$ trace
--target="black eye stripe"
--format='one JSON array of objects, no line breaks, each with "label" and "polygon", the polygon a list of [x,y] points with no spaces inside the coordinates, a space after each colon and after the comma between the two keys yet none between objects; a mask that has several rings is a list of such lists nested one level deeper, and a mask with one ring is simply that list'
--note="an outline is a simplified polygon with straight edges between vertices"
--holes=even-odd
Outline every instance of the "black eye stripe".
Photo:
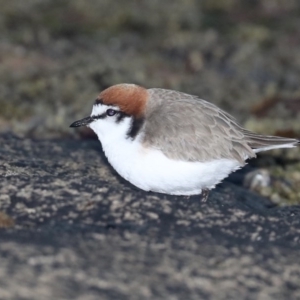
[{"label": "black eye stripe", "polygon": [[116,122],[119,123],[126,117],[128,117],[130,116],[126,114],[120,111],[119,110]]},{"label": "black eye stripe", "polygon": [[[118,115],[117,120],[119,123],[124,117],[128,117],[128,115],[120,111],[113,111],[116,113],[113,115]],[[99,119],[103,119],[107,117],[108,116],[107,111],[99,115],[94,115],[90,117],[93,118],[95,120]],[[112,114],[111,116],[113,116]]]},{"label": "black eye stripe", "polygon": [[[118,110],[108,109],[104,113],[97,115],[92,116],[90,117],[94,120],[103,119],[107,117],[110,117],[115,115],[117,116],[116,121],[116,123],[120,123],[124,118],[129,117],[130,117],[130,116],[123,112]],[[115,112],[114,115],[108,115],[107,111],[109,110],[113,110]]]},{"label": "black eye stripe", "polygon": [[106,113],[101,113],[103,114],[92,116],[91,116],[94,120],[103,119],[107,116]]},{"label": "black eye stripe", "polygon": [[131,125],[127,133],[127,137],[132,139],[133,141],[139,133],[142,128],[145,121],[144,117],[140,117],[142,118],[133,118],[131,124]]}]

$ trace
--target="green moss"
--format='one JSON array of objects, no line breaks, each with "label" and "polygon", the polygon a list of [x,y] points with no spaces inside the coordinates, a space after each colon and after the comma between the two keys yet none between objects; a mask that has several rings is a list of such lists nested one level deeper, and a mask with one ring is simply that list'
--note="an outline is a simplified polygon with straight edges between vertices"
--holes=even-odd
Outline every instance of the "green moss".
[{"label": "green moss", "polygon": [[29,107],[25,105],[15,105],[15,104],[8,101],[2,100],[3,101],[0,100],[1,113],[0,117],[10,121],[12,120],[16,120],[20,121],[25,120],[31,115],[31,111]]}]

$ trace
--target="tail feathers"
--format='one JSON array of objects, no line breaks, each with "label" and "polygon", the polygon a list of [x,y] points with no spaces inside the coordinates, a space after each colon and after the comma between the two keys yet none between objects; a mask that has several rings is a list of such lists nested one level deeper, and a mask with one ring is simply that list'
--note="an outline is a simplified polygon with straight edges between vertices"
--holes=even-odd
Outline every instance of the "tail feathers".
[{"label": "tail feathers", "polygon": [[296,139],[288,138],[273,136],[267,136],[250,133],[245,133],[245,134],[248,140],[248,145],[253,149],[255,153],[262,151],[265,151],[273,149],[284,148],[292,148],[300,145],[300,141]]}]

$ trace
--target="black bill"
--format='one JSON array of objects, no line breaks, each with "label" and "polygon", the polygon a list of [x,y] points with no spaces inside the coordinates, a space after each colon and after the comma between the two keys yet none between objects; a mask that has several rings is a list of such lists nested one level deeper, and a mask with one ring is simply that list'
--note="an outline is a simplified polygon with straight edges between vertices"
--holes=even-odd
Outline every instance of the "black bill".
[{"label": "black bill", "polygon": [[76,121],[69,126],[71,127],[78,127],[85,126],[89,124],[95,120],[94,118],[89,116],[89,117],[84,118],[80,120]]}]

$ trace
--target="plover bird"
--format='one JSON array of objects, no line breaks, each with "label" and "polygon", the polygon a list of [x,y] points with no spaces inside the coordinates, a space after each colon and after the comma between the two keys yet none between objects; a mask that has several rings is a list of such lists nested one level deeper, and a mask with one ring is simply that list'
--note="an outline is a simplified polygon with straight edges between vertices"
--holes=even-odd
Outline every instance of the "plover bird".
[{"label": "plover bird", "polygon": [[109,87],[98,95],[93,106],[91,115],[71,124],[70,127],[88,126],[96,133],[102,145],[103,150],[109,162],[121,176],[137,187],[143,190],[175,195],[183,195],[187,196],[201,194],[204,200],[207,198],[208,192],[232,172],[244,166],[247,159],[256,157],[257,152],[280,148],[292,148],[299,144],[299,140],[295,139],[256,134],[241,127],[233,117],[213,104],[198,97],[177,91],[157,88],[148,89],[134,84],[120,84]]}]

